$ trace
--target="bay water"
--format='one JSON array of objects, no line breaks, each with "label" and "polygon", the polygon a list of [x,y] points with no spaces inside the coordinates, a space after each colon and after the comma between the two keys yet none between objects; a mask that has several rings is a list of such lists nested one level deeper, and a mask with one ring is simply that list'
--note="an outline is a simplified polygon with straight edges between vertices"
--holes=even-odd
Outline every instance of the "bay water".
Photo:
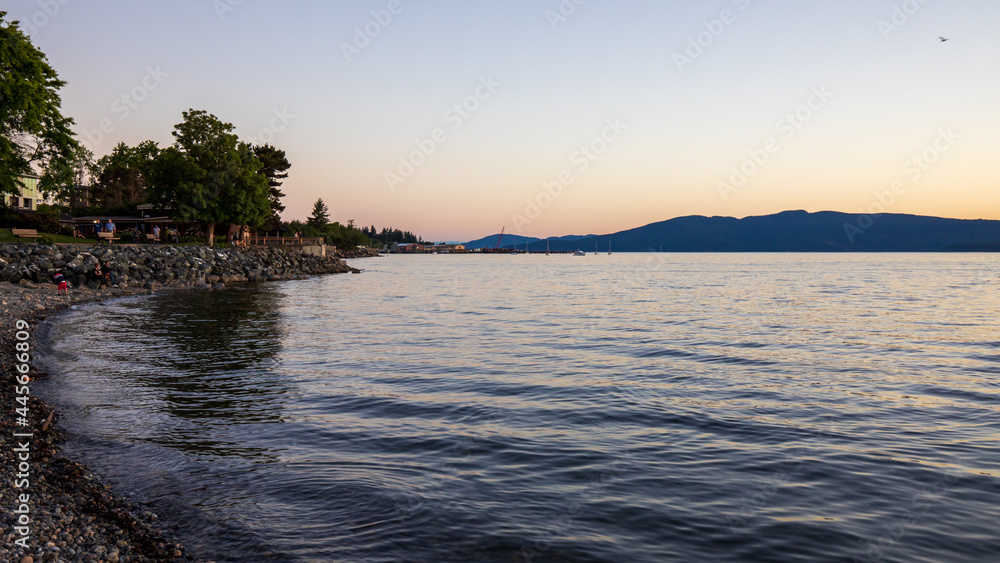
[{"label": "bay water", "polygon": [[1000,555],[1000,264],[995,255],[979,254],[652,254],[395,256],[351,262],[365,272],[211,292],[171,292],[74,308],[51,319],[44,366],[52,375],[38,390],[60,408],[66,454],[86,463],[137,505],[157,512],[161,523],[198,556],[217,561],[427,561],[992,561]]}]

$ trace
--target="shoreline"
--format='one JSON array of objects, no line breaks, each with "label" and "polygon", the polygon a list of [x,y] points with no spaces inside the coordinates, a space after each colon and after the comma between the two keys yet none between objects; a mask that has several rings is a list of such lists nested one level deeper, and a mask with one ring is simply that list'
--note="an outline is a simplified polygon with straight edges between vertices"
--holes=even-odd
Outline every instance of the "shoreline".
[{"label": "shoreline", "polygon": [[[0,429],[5,437],[0,459],[5,479],[0,491],[2,537],[0,560],[16,563],[36,563],[42,561],[92,562],[203,561],[196,558],[158,526],[156,514],[143,510],[119,496],[85,465],[62,456],[60,446],[65,438],[56,409],[32,394],[17,394],[26,387],[18,383],[17,343],[28,343],[32,364],[38,347],[42,323],[51,315],[74,306],[133,296],[146,296],[169,290],[224,290],[228,285],[244,286],[262,282],[307,278],[319,275],[361,272],[336,258],[305,257],[292,250],[267,249],[256,253],[240,273],[231,270],[228,259],[210,269],[160,282],[171,271],[178,274],[184,266],[175,263],[152,271],[149,280],[133,261],[115,266],[121,287],[91,289],[86,282],[71,289],[69,295],[58,295],[54,282],[35,283],[40,278],[52,279],[49,272],[38,269],[39,258],[50,262],[60,249],[48,246],[0,244],[0,253],[6,258],[0,268],[6,274],[15,266],[25,266],[16,283],[0,280],[0,368],[2,372]],[[184,255],[171,247],[151,247],[132,251],[148,254]],[[104,255],[110,247],[104,246],[76,250],[76,256]],[[219,252],[207,247],[181,247],[196,255]],[[275,268],[256,269],[266,259],[275,260]],[[29,375],[33,379],[44,376],[32,366]],[[18,418],[26,418],[29,426],[19,425]],[[12,250],[22,261],[10,260]],[[31,434],[30,438],[13,434]]]}]

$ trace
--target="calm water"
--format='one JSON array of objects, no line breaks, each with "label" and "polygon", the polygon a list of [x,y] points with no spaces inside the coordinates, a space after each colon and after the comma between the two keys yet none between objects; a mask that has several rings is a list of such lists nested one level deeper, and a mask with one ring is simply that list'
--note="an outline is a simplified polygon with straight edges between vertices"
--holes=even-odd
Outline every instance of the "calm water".
[{"label": "calm water", "polygon": [[46,396],[63,406],[69,453],[83,459],[135,501],[152,507],[189,547],[218,561],[906,561],[996,561],[1000,550],[1000,262],[991,255],[592,255],[586,256],[402,256],[354,262],[367,272],[222,292],[164,294],[85,307],[63,314],[52,329]]}]

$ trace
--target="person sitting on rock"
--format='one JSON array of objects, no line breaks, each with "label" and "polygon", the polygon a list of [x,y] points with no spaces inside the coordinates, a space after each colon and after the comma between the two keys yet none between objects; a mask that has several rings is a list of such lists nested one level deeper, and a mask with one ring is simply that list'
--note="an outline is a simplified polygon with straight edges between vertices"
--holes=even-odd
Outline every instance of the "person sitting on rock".
[{"label": "person sitting on rock", "polygon": [[55,282],[58,284],[58,294],[64,294],[68,295],[68,283],[65,277],[62,272],[56,272],[53,277]]},{"label": "person sitting on rock", "polygon": [[106,285],[106,279],[102,270],[101,264],[98,262],[95,266],[92,272],[93,278],[99,281],[98,288],[102,287]]},{"label": "person sitting on rock", "polygon": [[116,288],[118,287],[118,281],[116,276],[112,270],[110,262],[105,261],[103,266],[104,270],[105,281],[110,283],[111,287]]}]

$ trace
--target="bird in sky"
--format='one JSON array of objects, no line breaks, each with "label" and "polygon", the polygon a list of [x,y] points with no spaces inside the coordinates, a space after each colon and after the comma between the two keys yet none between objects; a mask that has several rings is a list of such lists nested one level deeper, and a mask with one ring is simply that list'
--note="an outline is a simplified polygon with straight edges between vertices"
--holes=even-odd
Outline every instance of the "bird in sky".
[{"label": "bird in sky", "polygon": [[943,42],[949,41],[950,39],[939,36],[940,41]]}]

